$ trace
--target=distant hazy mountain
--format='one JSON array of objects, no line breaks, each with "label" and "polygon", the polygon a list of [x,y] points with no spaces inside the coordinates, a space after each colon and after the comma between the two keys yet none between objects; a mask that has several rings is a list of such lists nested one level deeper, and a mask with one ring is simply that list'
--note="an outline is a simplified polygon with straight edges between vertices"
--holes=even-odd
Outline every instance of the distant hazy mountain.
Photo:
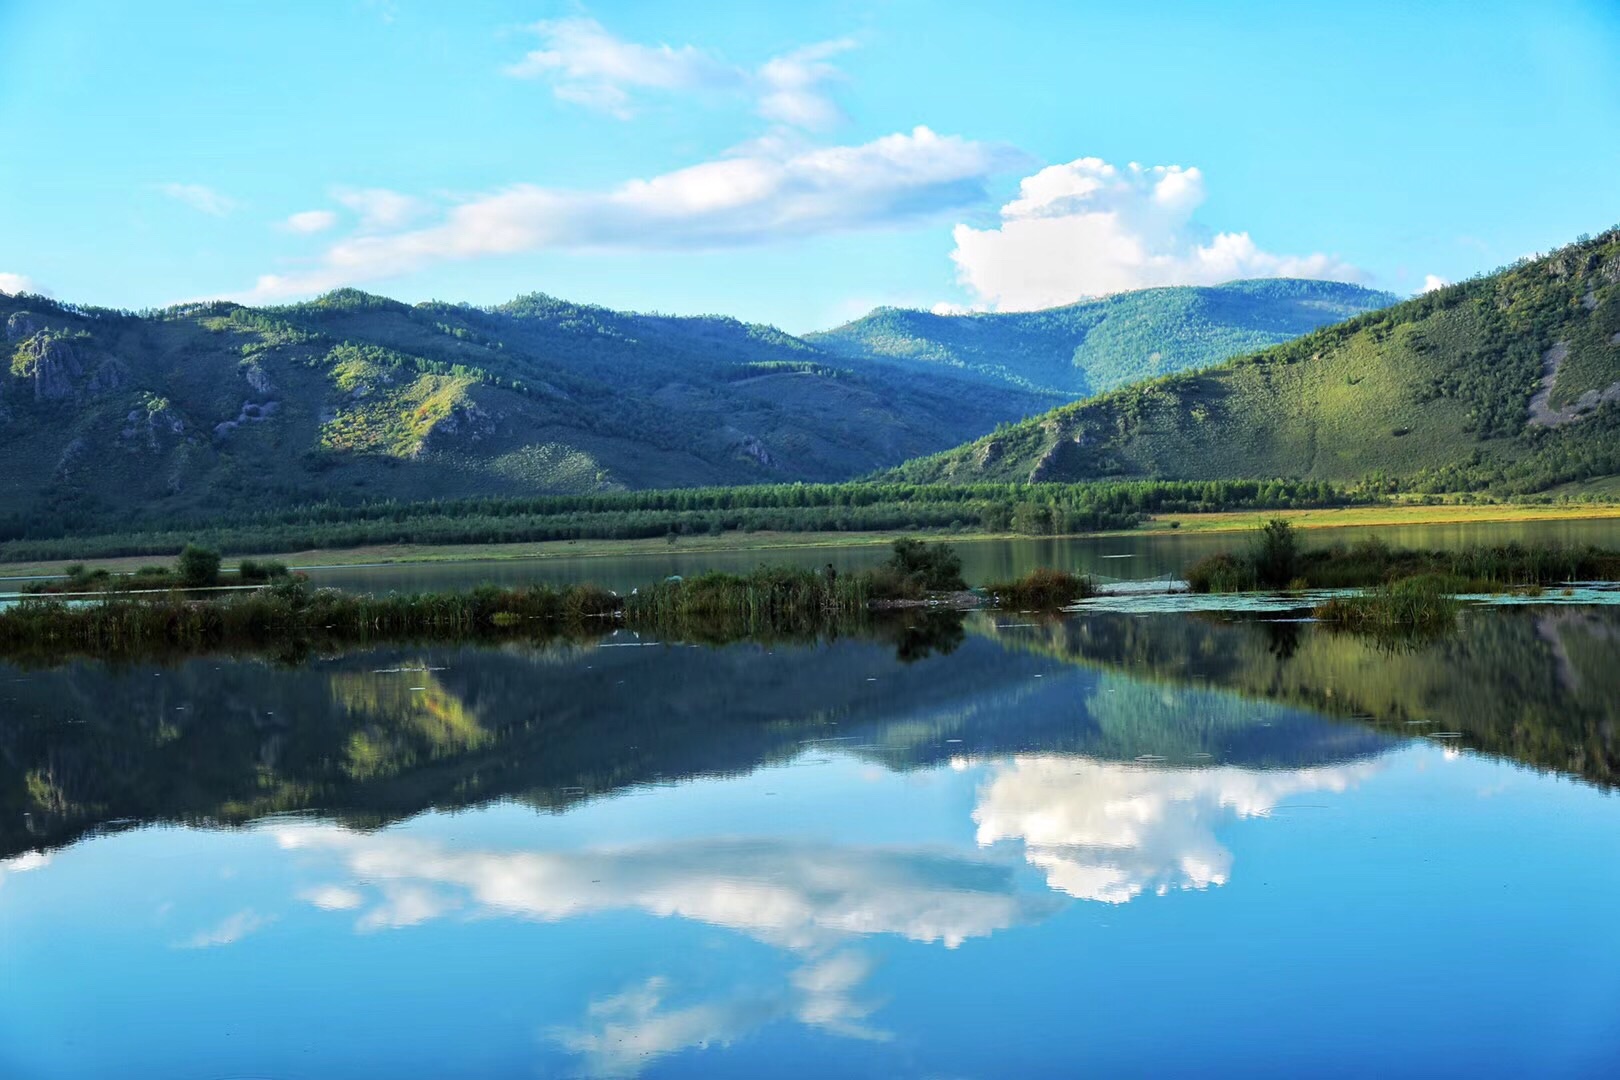
[{"label": "distant hazy mountain", "polygon": [[1212,369],[1119,389],[1020,423],[955,450],[905,465],[897,474],[917,481],[1074,480],[1101,478],[1257,479],[1304,478],[1430,491],[1488,489],[1510,495],[1620,474],[1620,239],[1619,228],[1547,256],[1356,318]]},{"label": "distant hazy mountain", "polygon": [[807,340],[832,353],[848,357],[878,357],[960,370],[989,382],[1082,397],[1147,378],[1209,366],[1240,354],[1257,351],[1335,322],[1398,302],[1397,296],[1344,283],[1293,279],[1262,279],[1209,287],[1174,287],[1147,289],[1031,313],[938,315],[923,311],[883,308],[834,330],[807,335]]}]

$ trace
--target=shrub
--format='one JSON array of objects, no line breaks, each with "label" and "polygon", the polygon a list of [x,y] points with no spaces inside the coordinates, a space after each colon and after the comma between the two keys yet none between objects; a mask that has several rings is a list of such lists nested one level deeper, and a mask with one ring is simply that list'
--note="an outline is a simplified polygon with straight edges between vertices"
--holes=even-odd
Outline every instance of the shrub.
[{"label": "shrub", "polygon": [[1262,526],[1252,545],[1251,558],[1256,579],[1262,584],[1271,588],[1283,588],[1296,577],[1299,557],[1299,540],[1296,530],[1286,519],[1274,518]]},{"label": "shrub", "polygon": [[218,579],[221,558],[218,552],[189,543],[181,552],[176,568],[176,572],[179,582],[186,587],[204,587],[216,584]]},{"label": "shrub", "polygon": [[941,544],[930,545],[912,537],[903,537],[893,541],[891,554],[887,567],[919,589],[927,591],[950,591],[966,589],[966,584],[962,577],[960,558],[949,545]]},{"label": "shrub", "polygon": [[245,583],[265,583],[275,579],[285,578],[289,572],[285,565],[277,562],[260,563],[252,560],[242,560],[238,569],[239,579]]},{"label": "shrub", "polygon": [[1191,590],[1198,593],[1222,593],[1243,591],[1254,588],[1256,581],[1252,563],[1226,552],[1205,557],[1194,564],[1186,571],[1185,576]]}]

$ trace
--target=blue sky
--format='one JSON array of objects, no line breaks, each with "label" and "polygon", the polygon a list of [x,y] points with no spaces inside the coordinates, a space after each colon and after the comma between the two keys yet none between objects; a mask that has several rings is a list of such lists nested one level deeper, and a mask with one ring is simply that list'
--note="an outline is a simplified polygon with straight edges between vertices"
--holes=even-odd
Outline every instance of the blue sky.
[{"label": "blue sky", "polygon": [[1457,279],[1620,221],[1620,5],[1609,1],[1524,4],[1196,4],[650,3],[363,0],[250,4],[2,1],[0,21],[0,289],[32,288],[80,302],[140,308],[210,295],[279,303],[347,283],[402,298],[497,302],[530,290],[642,311],[723,312],[803,331],[840,322],[878,304],[1022,310],[1131,287],[1278,274],[1343,278],[1410,294],[1432,278]]}]

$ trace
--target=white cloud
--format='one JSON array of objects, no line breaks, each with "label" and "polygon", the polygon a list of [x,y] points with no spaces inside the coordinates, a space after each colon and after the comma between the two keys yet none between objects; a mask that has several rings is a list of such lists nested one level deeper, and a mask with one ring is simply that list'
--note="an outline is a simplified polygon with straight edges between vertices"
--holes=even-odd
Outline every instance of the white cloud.
[{"label": "white cloud", "polygon": [[1002,207],[1000,227],[982,230],[960,223],[953,232],[958,279],[984,303],[1004,311],[1034,310],[1073,302],[1083,298],[1154,286],[1218,283],[1241,278],[1286,276],[1358,281],[1365,275],[1329,254],[1281,255],[1260,249],[1246,231],[1210,234],[1192,218],[1205,196],[1203,173],[1195,167],[1130,165],[1120,168],[1096,158],[1084,158],[1048,167],[1021,181],[1018,197]]},{"label": "white cloud", "polygon": [[1049,886],[1075,898],[1122,904],[1146,891],[1195,890],[1226,884],[1230,876],[1233,856],[1216,838],[1216,830],[1233,820],[1263,816],[1291,795],[1317,791],[1344,792],[1379,768],[1373,763],[1288,770],[1255,770],[1232,767],[1193,769],[1153,768],[1052,755],[1026,755],[995,767],[981,790],[974,816],[980,845],[1021,839],[1028,862],[1044,871]]},{"label": "white cloud", "polygon": [[1421,289],[1418,290],[1420,294],[1431,292],[1445,287],[1452,283],[1440,276],[1433,274],[1429,274],[1425,276]]},{"label": "white cloud", "polygon": [[51,294],[33,279],[25,275],[14,273],[0,272],[0,294],[15,295],[30,294],[49,295]]},{"label": "white cloud", "polygon": [[841,79],[841,73],[827,61],[831,57],[853,48],[855,43],[848,38],[809,46],[767,61],[759,70],[756,77],[759,96],[757,110],[762,117],[775,123],[814,130],[830,128],[845,118],[843,112],[825,92],[824,85]]},{"label": "white cloud", "polygon": [[575,17],[537,22],[530,29],[541,38],[543,47],[530,52],[504,70],[513,77],[550,79],[557,99],[598,109],[622,118],[631,117],[631,90],[686,91],[737,84],[738,71],[690,45],[677,48],[666,45],[648,46],[622,41],[591,18]]},{"label": "white cloud", "polygon": [[300,898],[323,910],[333,911],[352,910],[360,907],[364,901],[363,896],[355,889],[333,885],[328,885],[309,889],[299,894]]},{"label": "white cloud", "polygon": [[674,992],[670,978],[655,975],[621,992],[589,1003],[583,1023],[575,1028],[554,1028],[547,1034],[563,1048],[582,1057],[587,1075],[598,1077],[636,1076],[659,1058],[691,1047],[728,1046],[767,1024],[789,1018],[848,1037],[877,1041],[890,1037],[864,1024],[876,1006],[851,997],[871,972],[870,960],[847,950],[792,972],[786,991],[723,996],[717,1000],[676,1005],[668,1002]]},{"label": "white cloud", "polygon": [[244,937],[274,922],[276,917],[261,915],[250,909],[245,909],[229,916],[216,926],[200,931],[192,937],[179,944],[179,948],[196,949],[219,947],[235,943]]},{"label": "white cloud", "polygon": [[224,217],[236,207],[236,201],[202,184],[166,183],[158,186],[162,193],[187,205],[198,211],[211,216]]},{"label": "white cloud", "polygon": [[332,192],[333,198],[359,217],[359,228],[364,231],[378,231],[399,228],[410,223],[426,213],[429,207],[425,201],[409,195],[383,188],[354,189],[338,188]]},{"label": "white cloud", "polygon": [[549,80],[556,99],[592,108],[625,120],[634,116],[636,92],[690,93],[702,92],[752,95],[758,114],[774,123],[814,130],[828,128],[842,119],[844,114],[826,93],[825,86],[841,77],[828,59],[855,46],[849,38],[818,43],[769,59],[755,71],[735,65],[694,46],[646,45],[624,41],[587,16],[537,22],[529,29],[541,39],[542,46],[504,69],[509,76]]},{"label": "white cloud", "polygon": [[416,924],[461,909],[475,916],[500,914],[553,921],[614,909],[638,909],[657,916],[677,916],[733,929],[786,949],[813,950],[835,945],[851,935],[886,934],[952,946],[1028,920],[1051,909],[1044,897],[1020,894],[1005,866],[933,852],[833,847],[765,841],[722,840],[573,852],[500,852],[458,851],[399,836],[367,836],[332,827],[287,827],[276,831],[278,842],[286,849],[337,851],[356,880],[373,883],[383,892],[383,903],[361,915],[360,929]]},{"label": "white cloud", "polygon": [[302,234],[312,234],[328,230],[338,222],[337,214],[329,210],[309,210],[292,214],[282,223],[282,227],[289,231]]},{"label": "white cloud", "polygon": [[884,227],[961,210],[983,201],[989,177],[1024,160],[1011,150],[918,128],[855,146],[792,148],[785,143],[764,141],[749,151],[594,193],[522,184],[459,203],[437,224],[409,231],[349,237],[328,249],[317,268],[287,275],[266,275],[238,299],[250,302],[284,299],[416,270],[436,262],[549,250],[681,250],[724,248],[847,230]]},{"label": "white cloud", "polygon": [[28,872],[44,868],[50,864],[52,857],[49,853],[41,852],[28,852],[0,861],[0,885],[3,885],[7,875]]},{"label": "white cloud", "polygon": [[783,1015],[782,1002],[766,997],[738,998],[673,1007],[665,1004],[671,988],[668,979],[657,975],[622,992],[590,1003],[584,1023],[576,1029],[558,1028],[549,1032],[550,1037],[567,1051],[582,1056],[587,1075],[595,1077],[628,1077],[636,1075],[658,1058],[691,1047],[726,1046]]}]

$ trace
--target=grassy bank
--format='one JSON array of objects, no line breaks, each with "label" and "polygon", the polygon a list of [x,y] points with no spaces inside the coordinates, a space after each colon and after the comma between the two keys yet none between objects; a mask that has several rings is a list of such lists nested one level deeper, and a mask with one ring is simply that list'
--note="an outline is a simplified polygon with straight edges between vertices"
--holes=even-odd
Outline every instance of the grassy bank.
[{"label": "grassy bank", "polygon": [[[496,543],[444,544],[395,543],[285,551],[245,548],[242,558],[283,563],[293,569],[378,565],[598,558],[651,555],[786,551],[803,549],[884,547],[903,535],[922,535],[958,543],[1031,540],[1029,535],[1006,530],[948,529],[938,530],[820,531],[788,532],[768,531],[681,535],[672,543],[667,536],[624,539],[591,539]],[[1278,517],[1303,530],[1337,528],[1613,520],[1620,531],[1620,504],[1527,505],[1441,505],[1391,504],[1321,509],[1200,513],[1155,516],[1136,528],[1067,533],[1042,539],[1101,537],[1152,534],[1241,533],[1251,531],[1262,517]],[[72,557],[0,561],[0,578],[63,576],[82,555]],[[97,558],[98,566],[116,573],[134,573],[151,562],[151,555]],[[185,538],[179,536],[167,551],[178,551]]]},{"label": "grassy bank", "polygon": [[[118,654],[153,648],[195,650],[266,647],[290,641],[353,642],[424,637],[459,639],[507,635],[568,633],[613,626],[658,633],[674,630],[704,637],[807,632],[865,617],[875,603],[919,601],[935,593],[964,590],[959,557],[948,547],[905,537],[892,542],[890,558],[878,567],[851,574],[766,566],[744,575],[710,573],[687,579],[673,577],[622,596],[590,584],[502,589],[490,586],[459,593],[371,596],[315,589],[304,575],[280,576],[258,591],[199,598],[178,590],[149,597],[109,588],[96,600],[72,602],[51,596],[30,597],[0,612],[0,651]],[[94,572],[80,571],[77,581],[101,581]]]},{"label": "grassy bank", "polygon": [[1199,559],[1184,574],[1193,592],[1234,592],[1265,589],[1365,588],[1414,579],[1434,579],[1451,593],[1503,591],[1521,587],[1554,585],[1572,581],[1620,581],[1620,551],[1587,546],[1506,544],[1443,550],[1417,550],[1392,547],[1376,537],[1351,544],[1306,550],[1300,530],[1286,518],[1274,517],[1252,534],[1244,547]]},{"label": "grassy bank", "polygon": [[1261,519],[1281,519],[1302,530],[1341,528],[1550,522],[1588,520],[1614,520],[1620,529],[1620,504],[1608,503],[1536,504],[1449,504],[1385,503],[1318,509],[1279,510],[1275,512],[1229,511],[1184,515],[1156,515],[1133,532],[1231,533],[1251,531]]}]

